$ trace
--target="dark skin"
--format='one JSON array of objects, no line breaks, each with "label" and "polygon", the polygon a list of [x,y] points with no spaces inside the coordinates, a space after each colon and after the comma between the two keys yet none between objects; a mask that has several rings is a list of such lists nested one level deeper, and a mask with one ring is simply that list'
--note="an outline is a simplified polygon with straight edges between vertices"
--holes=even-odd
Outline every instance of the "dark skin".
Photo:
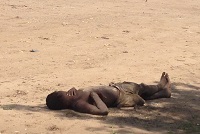
[{"label": "dark skin", "polygon": [[58,91],[62,93],[63,100],[67,100],[65,101],[69,103],[65,103],[65,105],[63,109],[72,109],[79,112],[92,114],[97,115],[107,115],[108,113],[108,107],[113,107],[113,105],[117,99],[119,95],[119,91],[114,88],[115,87],[105,86],[94,86],[96,87],[92,87],[76,90],[78,89],[73,88],[66,92],[64,91]]},{"label": "dark skin", "polygon": [[[96,115],[107,115],[108,113],[108,107],[117,107],[116,102],[118,100],[120,93],[118,89],[112,86],[96,86],[94,87],[90,87],[78,90],[74,88],[72,88],[68,91],[67,92],[63,91],[58,91],[62,98],[63,108],[61,109],[71,109],[79,112],[91,114]],[[134,88],[134,93],[132,98],[130,102],[129,101],[124,104],[118,105],[118,107],[132,107],[138,105],[144,105],[145,101],[145,100],[149,100],[161,98],[169,98],[171,95],[171,85],[169,77],[167,73],[163,72],[160,81],[157,85],[153,85],[137,84],[138,87]],[[126,83],[130,83],[132,82],[128,82]]]},{"label": "dark skin", "polygon": [[143,99],[148,100],[156,99],[161,98],[170,98],[171,96],[171,83],[169,77],[169,75],[167,73],[163,72],[159,82],[158,85],[146,85],[142,83],[141,86],[144,88],[142,88],[143,90],[138,93]]}]

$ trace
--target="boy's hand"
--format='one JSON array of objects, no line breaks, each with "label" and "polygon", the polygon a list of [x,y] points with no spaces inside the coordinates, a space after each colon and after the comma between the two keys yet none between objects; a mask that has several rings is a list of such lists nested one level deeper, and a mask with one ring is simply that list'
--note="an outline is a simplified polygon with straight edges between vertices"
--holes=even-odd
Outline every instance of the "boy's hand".
[{"label": "boy's hand", "polygon": [[77,89],[73,87],[73,88],[70,89],[67,93],[68,96],[75,96],[77,93]]}]

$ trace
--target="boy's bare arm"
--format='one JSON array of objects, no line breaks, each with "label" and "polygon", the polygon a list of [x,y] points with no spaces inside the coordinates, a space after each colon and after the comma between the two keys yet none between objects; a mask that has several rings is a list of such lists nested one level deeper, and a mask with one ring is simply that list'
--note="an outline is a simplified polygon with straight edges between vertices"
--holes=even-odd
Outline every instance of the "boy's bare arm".
[{"label": "boy's bare arm", "polygon": [[108,113],[108,109],[106,105],[95,92],[91,92],[90,96],[94,101],[95,105],[93,105],[89,103],[82,100],[78,101],[76,105],[75,104],[75,109],[73,110],[77,110],[76,111],[90,114],[97,115],[107,115]]},{"label": "boy's bare arm", "polygon": [[95,104],[96,104],[97,108],[102,110],[103,111],[108,111],[108,107],[106,105],[101,99],[98,95],[97,93],[93,92],[92,91],[90,95],[93,99]]}]

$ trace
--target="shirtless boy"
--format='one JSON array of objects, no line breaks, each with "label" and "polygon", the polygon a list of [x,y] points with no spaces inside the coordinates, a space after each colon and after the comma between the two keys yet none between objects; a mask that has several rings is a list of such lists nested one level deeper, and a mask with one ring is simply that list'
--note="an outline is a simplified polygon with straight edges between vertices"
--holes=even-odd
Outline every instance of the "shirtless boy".
[{"label": "shirtless boy", "polygon": [[80,89],[78,90],[74,88],[72,88],[68,91],[56,91],[48,95],[46,99],[46,104],[48,108],[54,110],[69,109],[76,110],[74,111],[85,113],[97,115],[107,115],[108,113],[108,107],[133,107],[137,105],[141,105],[140,106],[144,105],[146,99],[147,100],[162,98],[167,98],[171,97],[171,83],[169,77],[167,73],[163,72],[160,81],[157,85],[146,85],[142,83],[138,84],[131,82],[114,83],[110,83],[109,86],[97,86]]}]

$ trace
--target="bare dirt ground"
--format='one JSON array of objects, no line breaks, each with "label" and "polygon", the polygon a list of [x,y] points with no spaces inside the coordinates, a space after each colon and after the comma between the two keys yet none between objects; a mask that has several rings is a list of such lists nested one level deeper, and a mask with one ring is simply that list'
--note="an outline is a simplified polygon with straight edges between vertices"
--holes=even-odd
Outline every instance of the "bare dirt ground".
[{"label": "bare dirt ground", "polygon": [[[22,134],[55,133],[84,134],[97,133],[101,134],[142,133],[200,133],[200,18],[200,0],[168,0],[166,1],[156,0],[118,0],[7,0],[0,0],[0,120],[0,133],[5,134],[18,133]],[[110,114],[106,117],[81,114],[69,110],[57,111],[51,111],[46,108],[45,103],[46,95],[55,90],[67,90],[73,86],[78,88],[83,87],[99,85],[107,85],[109,82],[132,81],[139,83],[143,82],[147,84],[156,84],[160,76],[163,71],[169,72],[173,85],[172,98],[147,101],[147,106],[141,107],[136,110],[132,109],[110,109]]]}]

